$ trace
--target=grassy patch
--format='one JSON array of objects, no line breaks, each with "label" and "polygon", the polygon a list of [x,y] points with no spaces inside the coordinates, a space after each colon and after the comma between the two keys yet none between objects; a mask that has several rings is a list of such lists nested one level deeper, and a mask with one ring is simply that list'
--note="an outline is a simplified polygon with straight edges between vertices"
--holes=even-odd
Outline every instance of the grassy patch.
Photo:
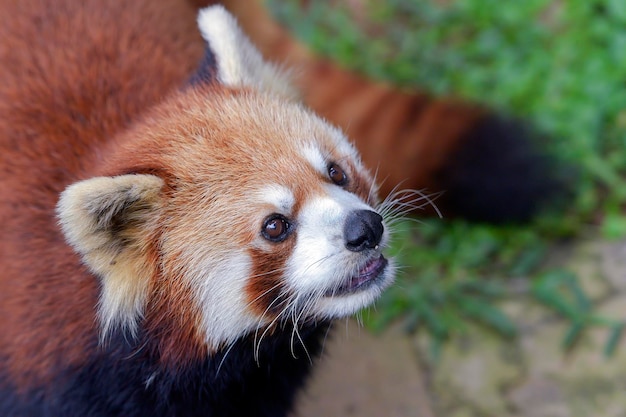
[{"label": "grassy patch", "polygon": [[[406,0],[334,2],[311,0],[305,13],[294,0],[267,2],[280,20],[290,26],[294,34],[322,54],[329,56],[344,66],[397,85],[425,89],[436,94],[451,94],[478,101],[525,119],[547,134],[545,150],[576,170],[575,199],[566,212],[540,218],[529,228],[504,228],[428,220],[423,226],[399,233],[395,249],[406,267],[399,285],[386,296],[373,317],[374,326],[402,315],[410,329],[422,324],[435,338],[444,339],[450,332],[461,331],[467,318],[478,320],[509,337],[515,330],[495,305],[511,291],[511,280],[527,280],[527,295],[572,322],[572,329],[564,338],[564,344],[572,344],[587,326],[608,326],[613,329],[607,351],[621,335],[622,323],[595,317],[570,272],[547,270],[543,263],[552,246],[561,238],[591,232],[609,238],[624,238],[626,232],[626,3],[620,0],[531,0],[523,1],[477,0]],[[354,4],[358,3],[362,22],[356,24]],[[418,245],[420,250],[401,250]]]}]

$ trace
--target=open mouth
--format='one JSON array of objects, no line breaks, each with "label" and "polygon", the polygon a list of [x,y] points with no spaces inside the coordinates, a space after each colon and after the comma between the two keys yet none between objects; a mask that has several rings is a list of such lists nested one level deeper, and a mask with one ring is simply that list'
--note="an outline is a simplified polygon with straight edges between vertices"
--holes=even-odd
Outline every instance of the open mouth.
[{"label": "open mouth", "polygon": [[388,264],[387,260],[382,254],[378,258],[374,258],[370,260],[360,269],[356,275],[351,277],[342,285],[327,292],[326,296],[334,297],[346,295],[369,288],[380,280]]}]

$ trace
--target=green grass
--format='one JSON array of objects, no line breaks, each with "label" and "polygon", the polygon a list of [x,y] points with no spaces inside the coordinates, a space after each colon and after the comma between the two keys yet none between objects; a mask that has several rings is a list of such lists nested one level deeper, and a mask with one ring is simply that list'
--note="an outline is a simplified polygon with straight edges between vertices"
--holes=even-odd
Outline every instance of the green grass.
[{"label": "green grass", "polygon": [[[605,326],[611,329],[606,351],[610,353],[621,335],[624,322],[596,316],[574,273],[544,266],[551,248],[561,239],[591,233],[609,239],[626,237],[626,2],[619,0],[447,0],[414,0],[362,1],[367,7],[368,24],[358,26],[339,2],[312,0],[305,14],[293,0],[267,2],[277,17],[291,27],[293,33],[321,54],[331,57],[344,66],[400,86],[417,87],[438,94],[450,94],[481,102],[529,121],[549,138],[543,145],[545,150],[576,172],[573,203],[564,211],[543,216],[529,227],[498,227],[474,225],[459,221],[427,220],[423,226],[399,232],[394,247],[404,267],[399,284],[388,292],[369,322],[375,327],[402,316],[409,329],[425,328],[439,341],[464,328],[468,320],[479,321],[508,337],[515,334],[515,327],[497,307],[497,302],[511,295],[511,279],[524,281],[527,296],[571,322],[571,329],[563,338],[568,348],[588,326]],[[401,250],[416,247],[420,250]]]}]

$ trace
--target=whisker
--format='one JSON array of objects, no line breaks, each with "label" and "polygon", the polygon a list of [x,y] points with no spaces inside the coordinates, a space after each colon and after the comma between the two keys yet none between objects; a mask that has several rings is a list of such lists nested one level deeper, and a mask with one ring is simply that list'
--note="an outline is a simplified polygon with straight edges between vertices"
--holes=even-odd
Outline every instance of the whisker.
[{"label": "whisker", "polygon": [[[442,214],[434,202],[439,197],[443,194],[442,192],[430,194],[430,195],[421,190],[403,189],[399,189],[397,185],[383,202],[378,205],[379,213],[386,219],[392,219],[404,217],[412,211],[424,208],[426,206],[431,206],[440,218],[443,217]],[[424,201],[421,205],[417,203]]]},{"label": "whisker", "polygon": [[333,325],[328,325],[323,339],[321,348],[320,353],[322,355],[324,353],[326,345],[332,326]]},{"label": "whisker", "polygon": [[312,359],[298,329],[298,324],[303,315],[310,307],[313,303],[310,297],[305,303],[298,316],[295,316],[295,310],[292,319],[293,327],[290,344],[291,351],[292,357],[296,358],[295,354],[294,341],[294,334],[298,338],[310,363],[312,364]]},{"label": "whisker", "polygon": [[257,339],[258,332],[259,328],[255,333],[255,338],[253,343],[254,349],[254,358],[259,366],[259,359],[260,345],[263,339],[267,333],[284,314],[284,312],[291,308],[295,301],[292,300],[281,312],[281,313],[276,316],[267,326],[259,338]]},{"label": "whisker", "polygon": [[233,348],[235,344],[235,342],[231,343],[220,362],[217,369],[215,376],[217,378],[219,375],[221,368],[224,363],[226,359],[226,358]]},{"label": "whisker", "polygon": [[288,268],[286,267],[281,267],[283,268],[278,268],[268,271],[260,273],[253,275],[250,276],[250,278],[256,278],[264,276],[273,274],[277,272],[282,272],[286,270]]},{"label": "whisker", "polygon": [[[253,345],[255,348],[255,359],[259,360],[258,359],[258,352],[262,339],[267,332],[276,322],[281,316],[281,314],[287,309],[283,309],[267,326],[260,338],[258,338],[258,333],[262,326],[262,322],[264,318],[269,311],[274,305],[277,302],[286,294],[281,293],[276,299],[272,301],[264,311],[262,315],[260,316],[255,334]],[[283,299],[280,303],[288,302],[288,299]]]},{"label": "whisker", "polygon": [[423,208],[429,204],[428,200],[418,205],[417,203],[425,199],[420,197],[412,200],[406,201],[401,201],[395,202],[394,206],[390,207],[385,213],[385,216],[390,217],[396,217],[400,215],[405,215],[413,211]]},{"label": "whisker", "polygon": [[250,307],[257,301],[283,284],[282,282],[279,282],[268,289],[264,291],[252,300],[251,300],[247,303],[246,307]]},{"label": "whisker", "polygon": [[383,201],[380,205],[383,209],[388,209],[402,203],[406,203],[411,204],[419,201],[424,200],[432,204],[434,204],[433,200],[439,197],[442,193],[437,193],[429,195],[421,191],[417,190],[401,190],[390,195],[389,198]]},{"label": "whisker", "polygon": [[147,346],[148,342],[148,340],[146,340],[140,347],[136,349],[127,356],[126,355],[125,360],[131,359],[132,358],[137,355]]},{"label": "whisker", "polygon": [[309,271],[309,269],[322,263],[323,262],[324,262],[331,258],[339,255],[339,253],[332,253],[311,263],[303,270],[303,274]]}]

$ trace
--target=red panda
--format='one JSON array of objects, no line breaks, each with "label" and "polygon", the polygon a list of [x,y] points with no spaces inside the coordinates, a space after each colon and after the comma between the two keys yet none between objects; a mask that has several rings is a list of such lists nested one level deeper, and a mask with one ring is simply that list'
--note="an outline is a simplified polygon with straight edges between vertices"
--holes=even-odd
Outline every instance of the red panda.
[{"label": "red panda", "polygon": [[299,104],[285,74],[266,62],[239,29],[231,16],[219,5],[202,10],[194,27],[195,12],[184,1],[8,0],[0,5],[5,21],[0,27],[0,216],[4,238],[0,241],[0,415],[9,417],[58,416],[279,416],[287,414],[297,389],[303,384],[332,319],[349,315],[372,302],[393,280],[394,264],[383,255],[394,213],[393,201],[378,201],[374,179],[342,132]]}]

